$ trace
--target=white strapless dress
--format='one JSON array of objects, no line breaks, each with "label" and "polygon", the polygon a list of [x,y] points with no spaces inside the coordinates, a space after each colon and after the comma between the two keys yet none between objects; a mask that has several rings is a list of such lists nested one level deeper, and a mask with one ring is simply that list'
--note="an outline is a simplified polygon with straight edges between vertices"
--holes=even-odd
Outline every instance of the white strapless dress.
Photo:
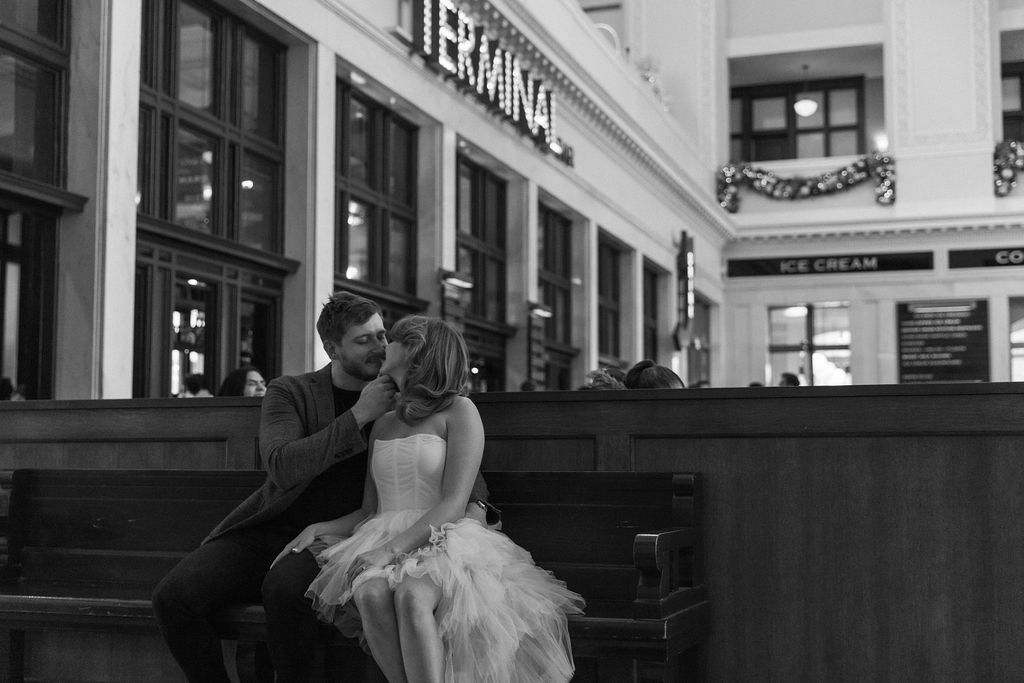
[{"label": "white strapless dress", "polygon": [[435,435],[418,434],[393,440],[375,441],[371,464],[379,501],[378,512],[355,528],[353,535],[327,547],[316,556],[322,568],[306,593],[321,619],[338,627],[346,636],[362,638],[360,619],[351,600],[353,587],[373,577],[385,576],[393,589],[405,577],[429,577],[441,588],[442,598],[435,614],[446,655],[445,683],[562,683],[572,678],[573,666],[565,614],[580,613],[584,600],[551,574],[535,565],[530,554],[504,535],[468,518],[433,529],[428,544],[380,570],[366,570],[349,585],[344,576],[357,555],[381,546],[409,527],[440,500],[447,441]]}]

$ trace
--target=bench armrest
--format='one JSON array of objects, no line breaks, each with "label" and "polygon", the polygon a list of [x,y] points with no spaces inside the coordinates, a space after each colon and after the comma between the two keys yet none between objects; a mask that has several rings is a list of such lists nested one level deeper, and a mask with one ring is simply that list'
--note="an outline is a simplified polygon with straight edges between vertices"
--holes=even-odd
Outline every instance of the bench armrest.
[{"label": "bench armrest", "polygon": [[681,528],[651,533],[643,533],[635,535],[633,548],[634,564],[638,571],[637,602],[660,605],[658,612],[663,612],[679,601],[679,594],[694,588],[694,558],[696,534],[692,528]]}]

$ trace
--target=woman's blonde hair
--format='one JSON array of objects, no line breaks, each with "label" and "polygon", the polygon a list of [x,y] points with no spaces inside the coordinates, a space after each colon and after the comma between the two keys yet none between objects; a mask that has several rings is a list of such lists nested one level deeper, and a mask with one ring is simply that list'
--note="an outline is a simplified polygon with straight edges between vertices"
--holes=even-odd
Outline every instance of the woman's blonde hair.
[{"label": "woman's blonde hair", "polygon": [[449,323],[440,319],[416,315],[411,315],[398,320],[391,329],[388,340],[397,342],[406,348],[408,355],[408,368],[403,389],[396,403],[396,415],[404,422],[412,424],[449,407],[457,395],[465,395],[469,376],[469,359],[465,342],[460,333]]}]

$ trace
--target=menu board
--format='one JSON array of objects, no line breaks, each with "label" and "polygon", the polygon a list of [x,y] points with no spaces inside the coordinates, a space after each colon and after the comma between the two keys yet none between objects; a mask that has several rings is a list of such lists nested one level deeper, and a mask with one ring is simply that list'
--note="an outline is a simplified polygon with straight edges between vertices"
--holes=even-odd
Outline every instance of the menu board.
[{"label": "menu board", "polygon": [[897,303],[899,346],[899,383],[979,382],[990,380],[987,300],[982,300]]}]

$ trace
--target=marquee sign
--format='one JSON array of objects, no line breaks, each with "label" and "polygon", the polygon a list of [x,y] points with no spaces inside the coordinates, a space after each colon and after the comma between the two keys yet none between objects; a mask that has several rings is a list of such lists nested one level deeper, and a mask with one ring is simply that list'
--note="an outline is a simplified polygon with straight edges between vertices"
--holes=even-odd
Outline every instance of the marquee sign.
[{"label": "marquee sign", "polygon": [[993,249],[955,250],[949,251],[949,268],[957,268],[1017,266],[1024,266],[1024,248],[1020,247],[1009,247],[1011,248]]},{"label": "marquee sign", "polygon": [[542,79],[534,77],[517,54],[501,47],[499,40],[491,37],[486,26],[479,24],[453,0],[420,0],[414,19],[414,48],[428,63],[456,81],[465,90],[470,92],[490,110],[513,124],[525,135],[533,139],[539,149],[550,152],[570,167],[574,165],[573,151],[557,135],[557,113],[555,93]]},{"label": "marquee sign", "polygon": [[933,252],[908,252],[906,253],[858,253],[785,258],[745,259],[728,259],[727,264],[727,277],[821,274],[841,274],[906,270],[929,270],[933,268]]}]

